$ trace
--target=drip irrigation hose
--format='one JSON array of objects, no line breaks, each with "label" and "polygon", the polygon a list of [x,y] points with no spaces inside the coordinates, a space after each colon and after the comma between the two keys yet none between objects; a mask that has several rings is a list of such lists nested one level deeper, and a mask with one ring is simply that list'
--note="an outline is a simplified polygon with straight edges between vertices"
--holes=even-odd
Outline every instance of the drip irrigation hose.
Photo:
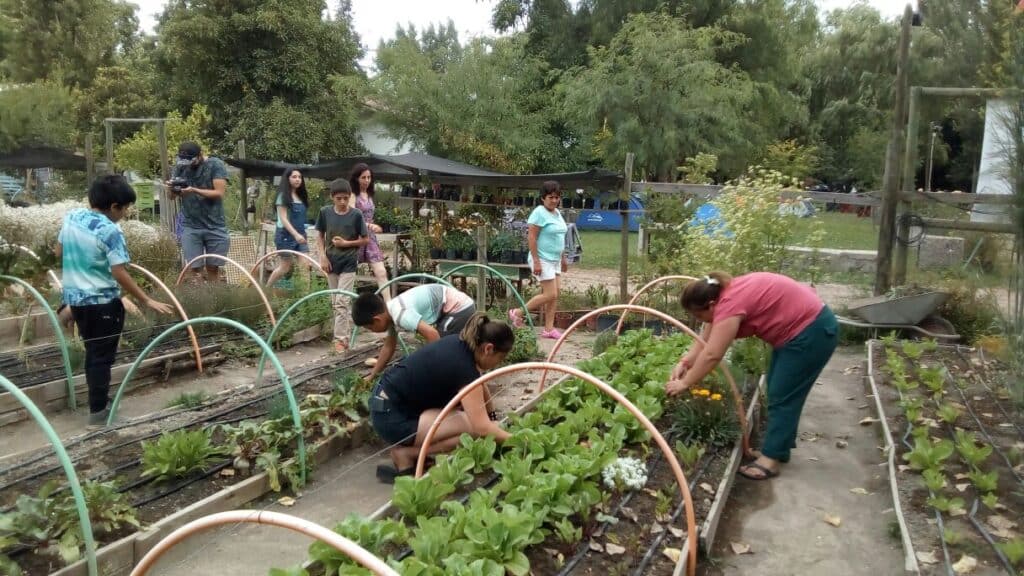
[{"label": "drip irrigation hose", "polygon": [[[230,459],[216,465],[202,473],[186,479],[164,490],[152,495],[147,496],[133,502],[132,506],[138,508],[146,505],[175,493],[195,483],[205,479],[232,465],[232,460]],[[147,482],[152,481],[152,478],[146,478]]]},{"label": "drip irrigation hose", "polygon": [[[633,573],[633,576],[643,576],[645,570],[656,554],[656,551],[663,541],[668,531],[664,530],[656,536],[648,550],[642,558],[638,567]],[[691,483],[691,490],[696,483],[710,465],[714,458],[708,458],[697,472],[694,479]],[[684,510],[686,504],[681,502],[670,517],[668,524],[676,522]],[[697,543],[692,544],[697,546]]]},{"label": "drip irrigation hose", "polygon": [[[581,541],[577,546],[576,554],[566,562],[556,576],[568,576],[589,552],[589,542]],[[630,502],[638,490],[630,490],[618,503],[610,515],[612,518],[617,517],[618,513]],[[657,452],[651,459],[647,469],[648,477],[651,477],[664,456],[661,452]],[[610,524],[610,520],[605,520],[601,524],[597,531],[604,531]],[[674,435],[670,438],[665,439],[670,442],[675,440],[676,436]],[[691,490],[694,485],[695,480],[690,482]],[[693,437],[689,436],[686,441]]]},{"label": "drip irrigation hose", "polygon": [[990,533],[977,521],[976,516],[978,508],[979,499],[976,497],[972,505],[968,518],[978,531],[991,547],[1006,570],[1008,574],[1016,576],[1017,573],[1013,566],[997,545],[992,538]]},{"label": "drip irrigation hose", "polygon": [[[947,576],[956,576],[953,570],[948,548],[944,537],[945,529],[941,514],[937,509],[934,509],[939,533],[939,539],[941,544]],[[901,438],[901,442],[906,448],[909,453],[913,448],[908,441],[914,423],[907,419],[907,427],[905,433]],[[899,395],[900,401],[904,400],[903,392],[897,388],[897,391]],[[928,487],[929,497],[934,497],[934,493]]]},{"label": "drip irrigation hose", "polygon": [[[279,389],[272,392],[216,412],[202,419],[179,426],[140,436],[112,446],[106,447],[101,452],[91,452],[72,459],[72,463],[77,463],[87,456],[91,458],[161,435],[165,432],[180,430],[191,426],[210,422],[214,419],[265,401],[279,394]],[[180,411],[167,414],[157,414],[138,420],[120,423],[110,427],[89,433],[69,441],[64,445],[67,448],[126,427],[146,423],[180,414]],[[337,370],[339,365],[323,365],[309,368],[295,375],[293,387],[297,388],[320,376]],[[1,491],[18,484],[58,470],[60,465],[55,465],[19,479],[8,482],[0,486]],[[39,455],[0,471],[0,476],[53,456],[42,451]],[[266,415],[268,411],[262,411],[252,415],[215,422],[213,424],[230,423]],[[256,388],[277,388],[276,379]],[[362,363],[354,359],[341,366],[348,367]],[[205,404],[197,409],[214,405],[219,401],[215,400]]]},{"label": "drip irrigation hose", "polygon": [[1002,458],[1010,472],[1018,482],[1019,484],[1024,485],[1024,479],[1017,473],[1008,457],[1000,448],[988,432],[984,425],[977,416],[967,398],[965,393],[954,384],[954,386],[958,391],[969,413],[978,426],[980,432],[988,443],[992,446],[996,453]]},{"label": "drip irrigation hose", "polygon": [[[1012,423],[1022,440],[1024,438],[1024,429],[1019,425],[1014,417],[1008,413],[1003,405],[999,400],[994,391],[988,385],[983,378],[978,378],[974,379],[986,389],[992,398],[994,403],[998,408],[1007,422]],[[956,346],[956,352],[965,363],[970,365],[970,360],[963,352],[961,346]],[[984,356],[981,347],[978,349],[984,363]]]}]

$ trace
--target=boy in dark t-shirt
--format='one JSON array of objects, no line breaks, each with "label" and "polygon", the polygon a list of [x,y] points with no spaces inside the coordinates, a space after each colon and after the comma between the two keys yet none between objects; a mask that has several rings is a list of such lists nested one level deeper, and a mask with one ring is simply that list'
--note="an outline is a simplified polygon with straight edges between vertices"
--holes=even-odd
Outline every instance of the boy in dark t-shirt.
[{"label": "boy in dark t-shirt", "polygon": [[[339,288],[352,291],[355,279],[358,249],[368,243],[368,233],[361,211],[350,208],[351,188],[347,180],[337,179],[329,184],[328,188],[332,201],[332,205],[321,208],[315,226],[318,231],[321,249],[320,262],[324,270],[328,272],[328,284],[331,289]],[[334,341],[335,351],[340,353],[347,350],[350,331],[349,298],[339,294],[333,296],[332,301],[334,313]]]}]

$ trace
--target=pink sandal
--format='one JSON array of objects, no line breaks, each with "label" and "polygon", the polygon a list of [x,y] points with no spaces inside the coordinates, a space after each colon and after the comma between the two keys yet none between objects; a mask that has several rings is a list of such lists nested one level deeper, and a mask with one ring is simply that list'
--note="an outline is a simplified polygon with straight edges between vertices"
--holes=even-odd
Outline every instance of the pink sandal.
[{"label": "pink sandal", "polygon": [[522,312],[518,309],[515,308],[508,311],[508,316],[510,321],[514,327],[519,328],[523,327],[525,323],[522,316]]},{"label": "pink sandal", "polygon": [[557,329],[553,329],[549,331],[542,331],[539,337],[555,340],[557,340],[562,337],[563,334]]}]

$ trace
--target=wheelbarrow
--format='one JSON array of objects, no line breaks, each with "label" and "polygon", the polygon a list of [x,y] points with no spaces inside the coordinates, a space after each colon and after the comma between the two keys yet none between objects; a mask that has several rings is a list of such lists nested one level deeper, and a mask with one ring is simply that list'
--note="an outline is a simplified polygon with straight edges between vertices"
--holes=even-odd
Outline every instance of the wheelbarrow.
[{"label": "wheelbarrow", "polygon": [[944,340],[959,340],[960,336],[950,322],[933,312],[948,298],[949,294],[942,292],[929,292],[915,295],[892,298],[882,296],[857,300],[850,303],[848,310],[850,317],[838,316],[839,322],[846,325],[873,330],[877,337],[877,330],[894,329],[912,331],[929,338]]}]

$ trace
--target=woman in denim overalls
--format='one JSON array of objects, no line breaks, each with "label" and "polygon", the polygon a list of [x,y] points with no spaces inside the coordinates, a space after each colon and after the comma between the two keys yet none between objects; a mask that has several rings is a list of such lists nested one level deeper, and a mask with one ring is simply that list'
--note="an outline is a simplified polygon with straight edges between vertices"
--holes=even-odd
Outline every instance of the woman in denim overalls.
[{"label": "woman in denim overalls", "polygon": [[[277,214],[277,226],[274,239],[276,249],[297,251],[308,254],[309,250],[306,237],[306,228],[308,201],[308,195],[303,174],[297,169],[289,168],[282,174],[278,195],[275,202]],[[272,286],[292,269],[293,256],[289,254],[279,254],[278,264],[267,281],[267,286]]]}]

